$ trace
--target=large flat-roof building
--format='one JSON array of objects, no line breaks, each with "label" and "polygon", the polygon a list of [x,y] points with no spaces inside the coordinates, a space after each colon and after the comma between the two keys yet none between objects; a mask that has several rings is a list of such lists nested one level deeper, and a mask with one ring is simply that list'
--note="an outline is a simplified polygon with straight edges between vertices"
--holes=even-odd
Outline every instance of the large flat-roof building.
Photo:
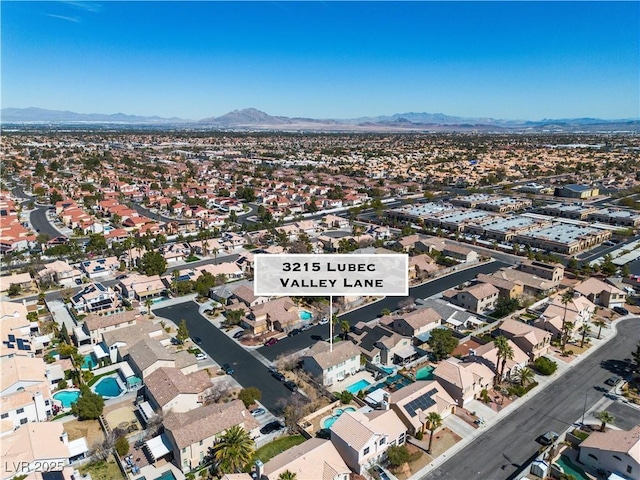
[{"label": "large flat-roof building", "polygon": [[607,230],[603,230],[590,227],[568,224],[555,224],[547,227],[518,234],[513,238],[516,242],[536,248],[547,250],[554,252],[571,255],[598,245],[611,238],[612,233]]},{"label": "large flat-roof building", "polygon": [[560,197],[571,198],[588,198],[595,197],[599,195],[599,188],[587,185],[571,184],[567,184],[562,186],[556,187],[554,192],[554,196]]}]

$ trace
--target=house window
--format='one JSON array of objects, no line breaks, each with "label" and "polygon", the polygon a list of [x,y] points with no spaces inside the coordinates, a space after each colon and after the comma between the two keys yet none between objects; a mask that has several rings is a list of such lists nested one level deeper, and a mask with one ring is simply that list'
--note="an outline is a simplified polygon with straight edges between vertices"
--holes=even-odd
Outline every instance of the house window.
[{"label": "house window", "polygon": [[186,453],[187,452],[187,448],[185,447],[182,449],[182,453]]},{"label": "house window", "polygon": [[384,437],[380,439],[379,444],[380,445],[386,444],[385,443],[386,439]]},{"label": "house window", "polygon": [[592,458],[597,461],[598,461],[597,457],[596,456],[592,454],[588,454],[588,456]]},{"label": "house window", "polygon": [[0,419],[3,419],[8,418],[9,414],[8,413],[4,413],[0,415]]},{"label": "house window", "polygon": [[613,455],[613,458],[617,459],[618,461],[622,461],[622,460],[619,456],[615,455]]},{"label": "house window", "polygon": [[631,465],[627,465],[626,472],[629,474],[633,473],[632,472],[632,467]]},{"label": "house window", "polygon": [[24,412],[24,408],[20,408],[16,410],[16,414],[20,414]]},{"label": "house window", "polygon": [[20,420],[20,424],[22,425],[27,423],[28,421],[28,419],[26,418],[24,418]]},{"label": "house window", "polygon": [[202,446],[203,444],[203,440],[200,440],[199,445]]},{"label": "house window", "polygon": [[406,433],[404,433],[399,437],[398,441],[398,445],[403,445],[405,443],[406,437]]}]

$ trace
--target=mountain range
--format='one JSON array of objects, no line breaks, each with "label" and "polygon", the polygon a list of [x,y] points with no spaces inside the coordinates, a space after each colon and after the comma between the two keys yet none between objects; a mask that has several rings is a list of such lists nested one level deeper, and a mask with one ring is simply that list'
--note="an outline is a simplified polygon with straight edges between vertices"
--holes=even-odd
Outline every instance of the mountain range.
[{"label": "mountain range", "polygon": [[527,120],[505,120],[489,118],[464,117],[452,116],[440,113],[428,113],[412,112],[382,116],[347,119],[320,119],[279,116],[273,116],[254,108],[235,110],[218,117],[210,117],[199,120],[192,120],[175,117],[143,116],[120,113],[112,114],[87,114],[30,107],[31,108],[3,108],[0,112],[0,121],[3,125],[12,124],[108,124],[160,126],[170,125],[198,129],[249,130],[318,131],[392,132],[397,131],[484,131],[488,132],[531,131],[640,131],[640,120],[636,119],[606,120],[591,118]]}]

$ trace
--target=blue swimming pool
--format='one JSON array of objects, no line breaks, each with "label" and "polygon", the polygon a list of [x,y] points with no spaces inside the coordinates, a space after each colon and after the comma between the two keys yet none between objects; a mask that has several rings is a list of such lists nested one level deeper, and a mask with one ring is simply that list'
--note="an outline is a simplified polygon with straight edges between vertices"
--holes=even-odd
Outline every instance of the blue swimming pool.
[{"label": "blue swimming pool", "polygon": [[118,397],[123,391],[115,377],[104,377],[98,381],[93,388],[95,392],[105,398],[109,398]]},{"label": "blue swimming pool", "polygon": [[433,375],[433,371],[435,367],[429,365],[421,368],[416,372],[416,380],[433,380],[434,376]]},{"label": "blue swimming pool", "polygon": [[83,363],[81,368],[84,370],[92,370],[97,366],[97,362],[96,362],[94,357],[93,354],[91,354],[84,356],[84,358]]},{"label": "blue swimming pool", "polygon": [[578,480],[586,480],[591,479],[585,472],[582,468],[572,463],[570,459],[566,456],[562,455],[555,463],[562,467],[564,473],[572,475]]},{"label": "blue swimming pool", "polygon": [[60,401],[64,408],[70,408],[72,404],[76,402],[80,395],[80,390],[64,390],[53,394],[53,399]]},{"label": "blue swimming pool", "polygon": [[299,312],[299,316],[302,321],[308,321],[312,319],[313,317],[312,313],[307,311],[302,310],[300,311]]},{"label": "blue swimming pool", "polygon": [[351,393],[355,395],[361,390],[365,389],[371,385],[371,383],[363,379],[347,387],[346,390]]},{"label": "blue swimming pool", "polygon": [[352,412],[357,410],[353,407],[344,407],[346,408],[341,408],[334,410],[334,414],[330,417],[325,418],[322,422],[322,428],[326,429],[330,429],[337,419],[345,412]]}]

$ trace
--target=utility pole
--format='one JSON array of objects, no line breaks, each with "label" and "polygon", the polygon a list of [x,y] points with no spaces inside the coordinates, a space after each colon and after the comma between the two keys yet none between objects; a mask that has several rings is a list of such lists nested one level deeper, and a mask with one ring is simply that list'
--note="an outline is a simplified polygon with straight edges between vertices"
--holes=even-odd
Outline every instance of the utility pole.
[{"label": "utility pole", "polygon": [[585,392],[585,397],[584,401],[583,412],[582,417],[581,424],[584,428],[584,423],[586,410],[587,402],[587,392]]}]

